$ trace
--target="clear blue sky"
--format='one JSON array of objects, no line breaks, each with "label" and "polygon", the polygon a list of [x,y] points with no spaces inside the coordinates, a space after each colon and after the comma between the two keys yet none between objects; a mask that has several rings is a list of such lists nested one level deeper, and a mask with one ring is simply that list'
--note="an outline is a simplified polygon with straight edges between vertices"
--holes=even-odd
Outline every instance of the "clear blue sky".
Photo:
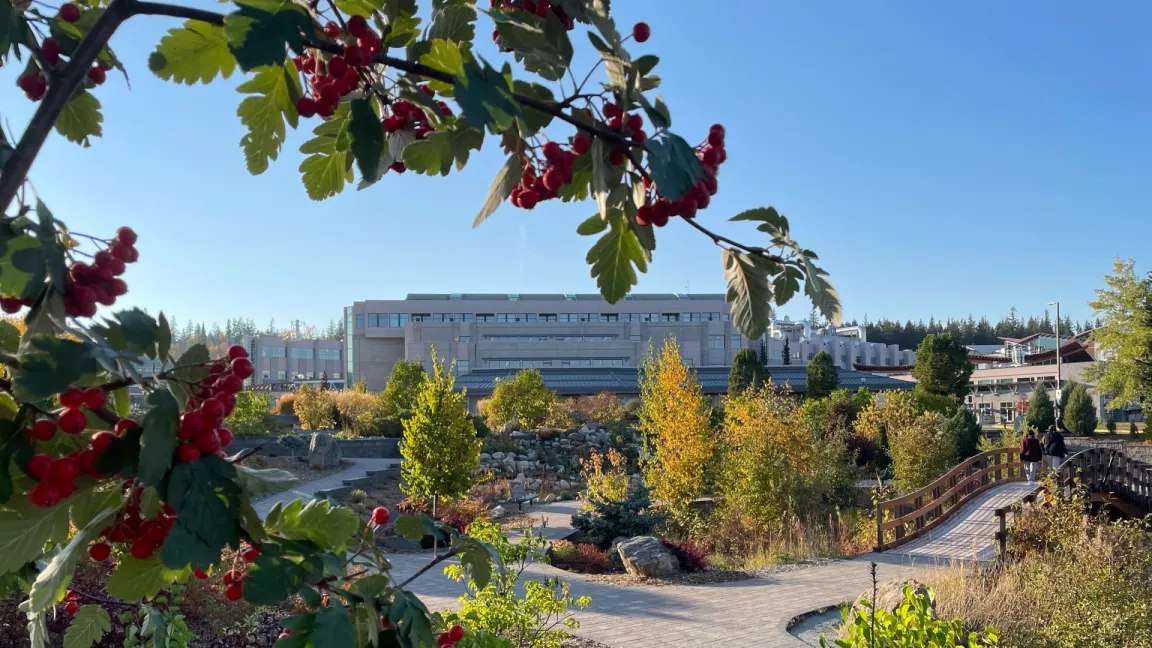
[{"label": "clear blue sky", "polygon": [[[841,293],[846,317],[1002,316],[1013,304],[1024,314],[1058,298],[1073,317],[1082,318],[1114,255],[1137,258],[1144,270],[1152,234],[1152,141],[1152,4],[1143,1],[1085,2],[855,3],[717,2],[703,9],[684,0],[616,0],[619,25],[649,21],[654,36],[633,51],[656,53],[676,132],[696,142],[714,121],[727,126],[728,156],[715,200],[698,218],[726,233],[753,241],[755,230],[724,222],[742,209],[773,204],[791,219],[795,238],[819,253]],[[309,131],[294,132],[279,161],[261,177],[248,176],[237,144],[244,131],[235,115],[237,78],[194,88],[162,82],[146,69],[147,54],[174,20],[139,16],[112,41],[133,76],[131,91],[114,72],[96,94],[105,107],[105,136],[83,151],[54,135],[32,172],[33,182],[54,212],[80,232],[100,234],[129,223],[140,233],[141,262],[126,274],[134,304],[208,322],[241,315],[285,325],[293,317],[323,325],[354,300],[401,297],[408,292],[595,292],[583,258],[591,242],[573,231],[595,206],[549,204],[529,213],[506,206],[477,231],[469,225],[502,158],[491,138],[465,171],[443,178],[392,175],[366,192],[349,191],[323,203],[310,202],[298,180],[299,146]],[[701,235],[675,222],[660,233],[654,264],[637,290],[719,292],[724,288],[718,251]],[[20,132],[32,108],[15,87],[12,66],[0,72],[7,126]],[[579,69],[586,69],[588,43],[574,31]],[[802,316],[810,305],[797,299],[782,312]],[[481,53],[497,58],[486,41]]]}]

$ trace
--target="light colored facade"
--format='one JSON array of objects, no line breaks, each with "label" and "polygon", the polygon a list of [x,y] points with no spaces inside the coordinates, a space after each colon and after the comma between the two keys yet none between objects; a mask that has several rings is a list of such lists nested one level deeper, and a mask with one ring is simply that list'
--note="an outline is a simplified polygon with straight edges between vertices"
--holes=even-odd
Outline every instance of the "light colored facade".
[{"label": "light colored facade", "polygon": [[661,344],[667,337],[676,337],[686,363],[698,367],[730,365],[734,352],[745,346],[759,348],[739,334],[732,323],[722,294],[633,294],[612,305],[596,294],[415,294],[401,300],[362,300],[346,308],[345,373],[353,383],[363,378],[371,390],[383,389],[395,361],[416,359],[428,366],[432,348],[442,357],[456,361],[459,376],[479,369],[562,368],[627,368],[639,366],[650,344]]},{"label": "light colored facade", "polygon": [[[1028,401],[1036,385],[1043,384],[1055,401],[1060,396],[1056,391],[1056,364],[1045,364],[1006,366],[974,370],[970,383],[971,392],[965,399],[967,407],[980,415],[983,423],[1013,423],[1021,414],[1016,411],[1018,401]],[[1085,378],[1085,370],[1096,362],[1064,362],[1061,367],[1061,378],[1064,388],[1071,380],[1085,385],[1101,421],[1109,419],[1120,422],[1145,420],[1138,404],[1116,409],[1108,409],[1109,399],[1096,392],[1095,383]]]},{"label": "light colored facade", "polygon": [[334,389],[344,388],[346,378],[345,371],[344,345],[341,340],[298,339],[267,335],[259,335],[244,339],[244,345],[248,350],[256,370],[249,382],[254,385],[291,382],[318,383],[326,376],[330,387]]},{"label": "light colored facade", "polygon": [[901,349],[896,345],[868,342],[865,328],[861,326],[849,327],[814,327],[806,320],[793,321],[786,318],[771,322],[767,335],[766,349],[769,365],[783,365],[784,340],[788,340],[791,364],[805,365],[817,354],[823,351],[832,357],[834,364],[841,369],[851,369],[857,365],[880,367],[910,366],[915,363],[915,351]]}]

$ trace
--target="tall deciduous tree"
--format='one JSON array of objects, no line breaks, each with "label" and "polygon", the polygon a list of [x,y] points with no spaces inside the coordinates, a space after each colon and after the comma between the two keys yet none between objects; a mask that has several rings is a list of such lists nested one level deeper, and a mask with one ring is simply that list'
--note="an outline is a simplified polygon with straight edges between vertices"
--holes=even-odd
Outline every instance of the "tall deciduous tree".
[{"label": "tall deciduous tree", "polygon": [[403,412],[412,410],[427,378],[427,375],[422,363],[418,360],[407,361],[401,360],[394,364],[382,396],[388,408],[389,413],[394,415]]},{"label": "tall deciduous tree", "polygon": [[538,369],[526,369],[521,371],[512,380],[499,380],[487,404],[485,412],[488,424],[495,428],[515,419],[527,427],[536,427],[542,424],[556,398],[555,394],[546,386]]},{"label": "tall deciduous tree", "polygon": [[1061,422],[1065,430],[1074,435],[1090,435],[1094,433],[1098,422],[1097,409],[1085,385],[1077,382],[1071,381],[1065,384],[1062,392],[1063,402]]},{"label": "tall deciduous tree", "polygon": [[728,390],[731,395],[762,384],[765,380],[765,371],[764,366],[759,360],[755,352],[750,348],[742,348],[734,355],[729,375]]},{"label": "tall deciduous tree", "polygon": [[917,386],[928,394],[940,396],[956,396],[961,398],[969,392],[969,380],[975,367],[969,358],[968,349],[949,333],[928,335],[918,347],[915,365],[912,374],[917,381]]},{"label": "tall deciduous tree", "polygon": [[468,492],[474,481],[474,473],[478,464],[481,444],[476,435],[476,430],[468,416],[465,393],[454,391],[454,364],[446,368],[433,349],[431,357],[433,372],[421,385],[411,417],[403,421],[404,435],[399,449],[404,460],[401,464],[402,488],[408,494],[434,501],[439,498],[462,496]]},{"label": "tall deciduous tree", "polygon": [[956,462],[956,446],[943,417],[937,412],[924,412],[908,425],[888,430],[889,454],[891,458],[897,488],[903,493],[923,487],[949,470]]},{"label": "tall deciduous tree", "polygon": [[1097,290],[1097,298],[1089,304],[1100,319],[1100,327],[1092,331],[1091,338],[1101,352],[1101,362],[1089,367],[1085,379],[1096,382],[1098,391],[1110,397],[1108,407],[1113,410],[1129,404],[1142,403],[1146,416],[1152,417],[1152,277],[1139,277],[1134,270],[1134,261],[1116,258],[1114,262],[1113,273],[1105,277],[1105,287]]},{"label": "tall deciduous tree", "polygon": [[1040,431],[1045,430],[1050,426],[1055,424],[1055,411],[1053,402],[1046,388],[1041,384],[1037,384],[1030,397],[1025,417],[1025,422],[1028,427]]},{"label": "tall deciduous tree", "polygon": [[805,397],[809,399],[819,399],[828,397],[839,385],[838,369],[834,363],[832,357],[825,352],[821,351],[814,356],[807,366],[806,391]]},{"label": "tall deciduous tree", "polygon": [[645,439],[647,453],[641,460],[646,481],[656,497],[664,502],[672,518],[683,524],[691,519],[690,503],[703,492],[705,467],[712,457],[715,444],[710,428],[711,409],[695,375],[683,362],[676,339],[669,337],[657,351],[650,351],[644,358],[640,382],[641,392],[640,429]]}]

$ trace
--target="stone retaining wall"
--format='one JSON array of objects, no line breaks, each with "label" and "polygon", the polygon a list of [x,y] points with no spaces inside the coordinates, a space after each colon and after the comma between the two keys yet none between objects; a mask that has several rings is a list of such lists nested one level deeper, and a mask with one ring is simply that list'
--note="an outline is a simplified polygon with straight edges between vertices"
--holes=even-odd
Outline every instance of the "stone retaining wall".
[{"label": "stone retaining wall", "polygon": [[[400,458],[399,447],[399,439],[379,437],[362,439],[337,439],[343,458]],[[294,450],[280,445],[274,436],[246,436],[234,438],[226,450],[230,454],[263,445],[256,454],[268,455],[273,454],[284,456],[307,456],[309,444],[305,443]]]},{"label": "stone retaining wall", "polygon": [[1111,438],[1075,437],[1065,435],[1066,445],[1070,454],[1082,449],[1098,447],[1112,448],[1124,452],[1128,457],[1148,463],[1152,463],[1152,445],[1146,445],[1141,442],[1134,442]]},{"label": "stone retaining wall", "polygon": [[338,499],[348,495],[352,490],[369,488],[390,479],[398,477],[400,473],[399,466],[393,466],[386,469],[377,471],[367,471],[366,476],[342,481],[344,486],[316,491],[314,496],[318,499],[325,499],[329,498]]}]

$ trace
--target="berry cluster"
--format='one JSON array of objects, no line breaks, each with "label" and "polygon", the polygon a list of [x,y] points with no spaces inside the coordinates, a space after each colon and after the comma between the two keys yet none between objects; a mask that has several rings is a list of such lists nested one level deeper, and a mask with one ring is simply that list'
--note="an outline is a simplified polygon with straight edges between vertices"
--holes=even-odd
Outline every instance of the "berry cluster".
[{"label": "berry cluster", "polygon": [[222,456],[222,449],[231,443],[232,433],[221,425],[235,406],[235,394],[242,390],[244,380],[253,374],[254,368],[243,345],[233,345],[228,350],[228,359],[211,363],[208,375],[200,381],[200,388],[188,401],[180,420],[176,435],[180,443],[176,452],[178,460],[182,462],[196,461],[203,455],[217,454]]},{"label": "berry cluster", "polygon": [[522,170],[521,181],[511,192],[510,200],[513,205],[530,211],[540,202],[557,197],[559,189],[573,180],[573,165],[577,157],[587,153],[592,143],[585,136],[578,134],[573,138],[570,149],[566,150],[557,142],[547,142],[541,148],[546,164],[538,169],[530,159],[526,159]]},{"label": "berry cluster", "polygon": [[[44,75],[44,70],[37,70],[21,75],[16,83],[31,101],[39,101],[47,91],[47,82]],[[55,38],[50,37],[43,40],[40,46],[41,57],[44,64],[53,69],[59,66],[61,62],[61,57],[64,53],[59,43]],[[98,62],[87,71],[87,76],[91,83],[90,87],[103,84],[106,79],[106,71],[110,68]],[[80,9],[76,4],[66,3],[60,7],[58,16],[62,21],[70,23],[76,22],[80,16]]]},{"label": "berry cluster", "polygon": [[176,519],[175,511],[167,504],[163,505],[160,512],[152,519],[144,519],[140,507],[141,489],[135,480],[131,479],[123,483],[123,490],[130,491],[129,503],[119,512],[117,519],[109,526],[103,529],[99,534],[104,538],[91,544],[88,549],[89,557],[96,562],[102,562],[108,559],[112,552],[114,544],[126,546],[131,556],[139,560],[148,559],[163,544]]},{"label": "berry cluster", "polygon": [[465,631],[463,627],[457,624],[452,626],[447,632],[440,633],[437,638],[437,644],[442,648],[449,648],[458,642],[464,639],[465,635]]},{"label": "berry cluster", "polygon": [[75,614],[79,608],[79,602],[78,604],[79,594],[74,590],[68,590],[65,597],[65,612],[70,615]]},{"label": "berry cluster", "polygon": [[349,18],[346,31],[334,22],[328,22],[323,29],[329,38],[345,44],[343,55],[336,54],[324,58],[313,50],[305,56],[297,56],[294,60],[296,67],[308,77],[308,85],[311,96],[302,96],[296,102],[296,108],[301,117],[308,118],[318,115],[327,117],[333,114],[341,98],[360,87],[363,79],[361,68],[371,64],[372,56],[383,51],[382,42],[363,16],[354,15]]},{"label": "berry cluster", "polygon": [[[30,502],[39,507],[51,507],[71,496],[75,489],[75,480],[84,474],[99,478],[95,465],[100,455],[110,446],[117,436],[137,426],[133,420],[125,419],[118,422],[114,432],[100,431],[93,433],[86,448],[55,457],[42,453],[31,455],[25,468],[26,472],[39,482],[25,493]],[[72,387],[56,396],[61,409],[55,419],[48,417],[38,418],[24,433],[30,441],[49,441],[59,432],[71,435],[84,433],[89,419],[84,409],[95,410],[105,407],[107,398],[106,392],[100,387],[81,388]]]},{"label": "berry cluster", "polygon": [[[563,24],[566,30],[570,31],[574,29],[575,25],[574,19],[566,14],[560,6],[555,5],[549,0],[490,0],[490,7],[494,10],[504,12],[521,11],[535,15],[541,18],[546,18],[551,12]],[[512,50],[503,45],[498,30],[494,30],[492,34],[493,40],[502,52],[511,52]]]},{"label": "berry cluster", "polygon": [[247,573],[246,566],[256,560],[261,554],[259,548],[251,546],[241,552],[240,557],[240,562],[234,564],[232,569],[227,572],[223,575],[223,581],[225,588],[225,597],[231,601],[239,601],[243,595],[243,581],[246,577]]},{"label": "berry cluster", "polygon": [[64,293],[65,313],[72,317],[91,317],[95,315],[98,304],[109,306],[113,305],[117,298],[127,293],[128,288],[126,283],[118,277],[125,272],[126,264],[136,262],[139,257],[135,244],[138,236],[130,227],[122,227],[117,230],[116,237],[108,248],[97,252],[91,265],[84,262],[76,262],[71,265],[65,283]]},{"label": "berry cluster", "polygon": [[697,211],[708,207],[711,197],[717,192],[718,186],[716,177],[720,165],[727,159],[724,147],[725,129],[719,124],[713,124],[705,142],[696,147],[697,155],[701,160],[705,175],[692,189],[675,201],[670,201],[661,197],[640,207],[637,211],[636,222],[640,225],[666,226],[671,216],[680,216],[687,219],[695,217]]},{"label": "berry cluster", "polygon": [[[382,126],[387,136],[407,128],[412,129],[416,140],[423,140],[427,134],[435,129],[429,122],[427,116],[419,107],[404,98],[393,102],[385,115],[382,119]],[[436,101],[441,114],[447,117],[453,116],[453,112],[448,104],[443,101]],[[406,171],[406,167],[402,161],[396,161],[390,165],[390,169],[401,174]],[[423,85],[418,88],[427,96],[434,97],[435,93],[429,86]]]},{"label": "berry cluster", "polygon": [[[643,118],[637,114],[627,115],[624,110],[617,105],[607,101],[603,108],[604,115],[608,120],[607,125],[609,129],[632,141],[636,145],[641,145],[647,139],[647,135],[643,128]],[[609,153],[609,160],[612,165],[622,166],[627,159],[624,148],[615,147]]]}]

